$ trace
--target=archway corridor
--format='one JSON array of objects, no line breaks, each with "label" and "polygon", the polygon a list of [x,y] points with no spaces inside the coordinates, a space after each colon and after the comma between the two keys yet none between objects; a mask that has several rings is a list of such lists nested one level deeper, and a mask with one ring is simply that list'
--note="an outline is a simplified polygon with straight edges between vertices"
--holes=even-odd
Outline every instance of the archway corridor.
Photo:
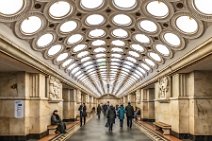
[{"label": "archway corridor", "polygon": [[[212,34],[212,0],[0,0],[0,141],[32,141],[37,140],[41,141],[84,140],[101,141],[110,140],[137,141],[141,140],[188,141],[212,141]],[[116,118],[113,132],[109,133],[109,128],[105,128],[106,120],[110,126],[115,116],[116,112]],[[97,109],[107,115],[108,119],[101,115],[101,120],[97,120]],[[119,127],[119,120],[125,117],[123,131]],[[129,127],[132,119],[133,127],[130,131],[126,125],[128,120]],[[85,117],[87,122],[85,126],[81,126]]]}]

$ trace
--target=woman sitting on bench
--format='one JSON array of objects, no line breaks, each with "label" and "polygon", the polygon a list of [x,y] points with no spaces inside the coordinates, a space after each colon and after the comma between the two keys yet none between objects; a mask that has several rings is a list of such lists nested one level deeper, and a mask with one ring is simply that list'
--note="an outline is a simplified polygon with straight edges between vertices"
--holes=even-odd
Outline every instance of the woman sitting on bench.
[{"label": "woman sitting on bench", "polygon": [[66,131],[66,126],[64,122],[63,123],[59,115],[58,114],[58,110],[54,110],[54,111],[51,117],[51,124],[54,125],[58,125],[57,128],[58,129],[54,132],[56,133],[60,132],[61,133],[66,133],[65,129]]}]

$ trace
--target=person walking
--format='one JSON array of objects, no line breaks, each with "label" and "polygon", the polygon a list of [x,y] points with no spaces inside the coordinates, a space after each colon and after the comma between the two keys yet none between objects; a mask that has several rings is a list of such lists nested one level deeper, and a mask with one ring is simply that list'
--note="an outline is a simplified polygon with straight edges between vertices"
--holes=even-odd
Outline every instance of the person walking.
[{"label": "person walking", "polygon": [[99,120],[100,118],[102,108],[101,107],[99,103],[97,109],[97,115]]},{"label": "person walking", "polygon": [[128,104],[125,109],[126,110],[127,122],[127,127],[131,129],[132,127],[132,120],[134,116],[134,110],[133,105],[132,107],[130,102],[128,102]]},{"label": "person walking", "polygon": [[118,112],[116,113],[118,113],[118,117],[120,121],[120,127],[123,128],[123,123],[125,116],[125,110],[123,105],[122,105],[118,108]]},{"label": "person walking", "polygon": [[59,115],[58,114],[58,110],[54,110],[51,117],[51,125],[57,125],[57,127],[55,133],[59,132],[62,133],[66,133],[66,130],[65,132],[66,128],[66,124],[63,122],[62,121]]},{"label": "person walking", "polygon": [[87,109],[85,103],[82,103],[84,104],[80,105],[79,109],[78,109],[80,113],[80,127],[82,127],[83,121],[85,126],[86,122],[87,112]]},{"label": "person walking", "polygon": [[107,122],[109,123],[107,123],[109,127],[109,132],[112,132],[113,126],[114,122],[115,124],[116,113],[115,108],[111,105],[109,109],[107,115],[107,120],[108,118]]}]

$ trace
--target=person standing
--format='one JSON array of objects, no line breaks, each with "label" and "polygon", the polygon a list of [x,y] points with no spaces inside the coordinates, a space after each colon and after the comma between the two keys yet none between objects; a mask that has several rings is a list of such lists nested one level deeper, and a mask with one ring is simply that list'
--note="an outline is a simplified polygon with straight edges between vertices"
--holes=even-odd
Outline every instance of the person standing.
[{"label": "person standing", "polygon": [[58,110],[54,110],[52,115],[51,118],[51,125],[57,125],[56,134],[58,132],[62,133],[66,133],[66,130],[65,132],[66,128],[66,124],[63,122],[62,121],[59,115],[58,114]]},{"label": "person standing", "polygon": [[125,110],[123,105],[121,105],[118,109],[118,113],[117,111],[120,122],[120,127],[123,128],[123,123],[125,116]]},{"label": "person standing", "polygon": [[109,132],[112,132],[113,126],[114,122],[115,124],[116,113],[115,108],[111,105],[107,113],[107,120],[108,118],[107,122],[109,123],[107,123],[109,126]]},{"label": "person standing", "polygon": [[87,114],[87,109],[85,103],[81,104],[83,105],[80,105],[79,109],[78,109],[80,113],[80,127],[82,127],[83,121],[85,126]]},{"label": "person standing", "polygon": [[101,108],[100,104],[98,104],[97,111],[98,119],[100,119],[101,112],[102,108]]},{"label": "person standing", "polygon": [[127,122],[127,127],[131,129],[132,127],[132,120],[134,116],[134,110],[133,105],[132,107],[130,102],[128,102],[128,104],[125,109],[126,110]]}]

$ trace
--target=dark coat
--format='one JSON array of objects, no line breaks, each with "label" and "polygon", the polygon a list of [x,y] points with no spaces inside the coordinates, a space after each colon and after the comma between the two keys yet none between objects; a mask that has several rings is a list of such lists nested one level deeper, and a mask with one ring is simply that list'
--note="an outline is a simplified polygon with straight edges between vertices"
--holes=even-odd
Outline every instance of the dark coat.
[{"label": "dark coat", "polygon": [[116,116],[116,112],[114,107],[110,107],[107,114],[108,122],[110,123],[114,123],[115,121]]},{"label": "dark coat", "polygon": [[125,109],[126,113],[126,116],[129,117],[133,118],[134,116],[134,110],[133,106],[129,105],[128,106],[127,105]]},{"label": "dark coat", "polygon": [[80,111],[80,116],[82,117],[86,117],[87,115],[87,110],[86,106],[83,106],[81,104],[78,110]]},{"label": "dark coat", "polygon": [[57,125],[62,122],[59,116],[60,115],[54,114],[52,114],[51,119],[51,124],[53,125]]},{"label": "dark coat", "polygon": [[97,114],[100,115],[101,114],[101,110],[102,110],[101,106],[98,106],[97,109]]}]

